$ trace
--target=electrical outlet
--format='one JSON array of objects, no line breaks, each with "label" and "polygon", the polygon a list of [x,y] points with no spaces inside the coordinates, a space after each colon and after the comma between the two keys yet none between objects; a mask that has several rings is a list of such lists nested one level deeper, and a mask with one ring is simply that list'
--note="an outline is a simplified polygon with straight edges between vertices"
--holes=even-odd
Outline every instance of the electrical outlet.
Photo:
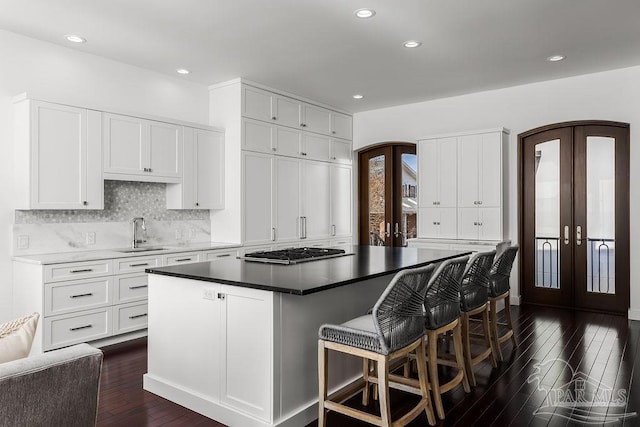
[{"label": "electrical outlet", "polygon": [[28,249],[29,247],[29,236],[27,235],[20,235],[22,236],[18,236],[17,243],[18,250],[19,249]]},{"label": "electrical outlet", "polygon": [[215,293],[214,289],[210,288],[204,288],[203,295],[203,299],[212,300],[216,299],[215,298]]},{"label": "electrical outlet", "polygon": [[96,243],[96,233],[94,232],[87,232],[86,235],[86,244],[89,245],[95,245]]}]

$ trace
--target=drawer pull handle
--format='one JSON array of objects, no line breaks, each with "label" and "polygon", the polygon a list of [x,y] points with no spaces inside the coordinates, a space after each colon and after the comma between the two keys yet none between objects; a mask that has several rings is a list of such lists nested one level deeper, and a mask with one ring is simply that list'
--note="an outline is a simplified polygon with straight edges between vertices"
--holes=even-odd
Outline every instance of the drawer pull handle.
[{"label": "drawer pull handle", "polygon": [[130,264],[130,267],[134,267],[147,266],[149,265],[148,261],[147,263],[140,263],[134,264]]},{"label": "drawer pull handle", "polygon": [[78,327],[70,328],[70,331],[76,331],[84,329],[92,328],[92,325],[90,324],[88,325],[80,326]]},{"label": "drawer pull handle", "polygon": [[92,269],[80,269],[76,270],[72,270],[69,272],[74,273],[78,273],[91,272],[94,270]]},{"label": "drawer pull handle", "polygon": [[193,259],[191,258],[182,258],[180,259],[176,259],[176,262],[179,262],[190,261]]},{"label": "drawer pull handle", "polygon": [[225,257],[228,257],[232,254],[220,254],[215,256],[218,258]]},{"label": "drawer pull handle", "polygon": [[87,293],[83,294],[71,295],[70,298],[76,298],[92,296],[94,294],[92,293]]},{"label": "drawer pull handle", "polygon": [[137,289],[146,288],[149,286],[147,285],[140,285],[136,286],[130,286],[129,289],[132,290]]},{"label": "drawer pull handle", "polygon": [[145,317],[149,315],[146,313],[142,313],[144,314],[132,315],[134,316],[129,316],[129,319],[135,319]]}]

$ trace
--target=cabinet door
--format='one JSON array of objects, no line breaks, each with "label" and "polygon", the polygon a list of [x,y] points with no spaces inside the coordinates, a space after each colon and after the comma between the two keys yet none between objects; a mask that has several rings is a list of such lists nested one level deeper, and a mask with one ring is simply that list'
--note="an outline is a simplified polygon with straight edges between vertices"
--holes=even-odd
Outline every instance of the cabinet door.
[{"label": "cabinet door", "polygon": [[148,139],[148,129],[143,119],[120,115],[104,113],[103,118],[104,148],[104,173],[129,174],[141,174],[146,166],[146,150],[145,143]]},{"label": "cabinet door", "polygon": [[246,150],[256,151],[268,153],[275,150],[275,144],[273,143],[274,135],[274,128],[271,124],[249,119],[242,119],[242,148]]},{"label": "cabinet door", "polygon": [[331,134],[331,114],[330,110],[312,105],[308,104],[303,104],[303,109],[304,113],[303,117],[302,126],[305,130],[324,134],[328,135]]},{"label": "cabinet door", "polygon": [[352,140],[352,118],[351,116],[335,112],[331,112],[332,128],[332,135],[336,137],[341,138],[348,140]]},{"label": "cabinet door", "polygon": [[330,157],[331,140],[329,137],[305,132],[302,135],[302,150],[301,155],[305,158],[314,160],[329,161]]},{"label": "cabinet door", "polygon": [[246,245],[272,242],[272,179],[273,157],[269,155],[248,152],[244,152],[242,168],[243,174],[243,198],[244,214],[243,223],[244,235],[243,240]]},{"label": "cabinet door", "polygon": [[224,209],[225,203],[225,192],[224,192],[225,180],[224,132],[211,131],[198,129],[194,129],[195,151],[195,189],[194,193],[195,197],[195,202],[194,204],[196,209]]},{"label": "cabinet door", "polygon": [[302,226],[303,232],[303,238],[312,239],[328,238],[330,234],[330,164],[326,163],[309,161],[303,161],[302,188],[301,194],[302,202],[302,216],[304,217]]},{"label": "cabinet door", "polygon": [[482,135],[466,135],[458,138],[458,207],[477,207],[480,200],[478,195],[479,159],[482,143]]},{"label": "cabinet door", "polygon": [[301,123],[300,116],[301,118],[301,103],[294,99],[278,95],[274,95],[275,103],[276,106],[274,114],[276,124],[292,127],[299,128]]},{"label": "cabinet door", "polygon": [[455,208],[439,208],[440,214],[440,218],[439,222],[440,228],[440,237],[444,239],[456,239],[458,227],[457,223],[456,210]]},{"label": "cabinet door", "polygon": [[33,101],[31,105],[31,184],[29,209],[83,209],[87,208],[102,209],[102,183],[99,160],[100,150],[101,141],[99,113],[92,111],[90,113],[98,115],[98,120],[92,120],[89,124],[87,110],[61,105]]},{"label": "cabinet door", "polygon": [[418,238],[440,238],[440,229],[439,225],[440,219],[440,210],[437,208],[419,208],[418,211]]},{"label": "cabinet door", "polygon": [[331,159],[333,162],[345,164],[352,164],[352,146],[350,142],[331,139]]},{"label": "cabinet door", "polygon": [[182,173],[182,127],[166,123],[153,121],[148,121],[149,133],[149,138],[147,148],[147,165],[149,175],[165,177],[169,177],[180,178]]},{"label": "cabinet door", "polygon": [[445,138],[438,140],[439,156],[439,202],[438,207],[457,207],[457,142],[456,138]]},{"label": "cabinet door", "polygon": [[486,134],[482,135],[482,151],[480,157],[479,190],[479,200],[481,203],[481,207],[498,207],[502,206],[502,166],[501,133],[497,133]]},{"label": "cabinet door", "polygon": [[477,240],[479,237],[479,227],[478,208],[458,208],[458,239]]},{"label": "cabinet door", "polygon": [[220,401],[225,405],[253,415],[262,420],[270,422],[272,417],[271,398],[272,393],[273,333],[273,292],[223,285],[221,289],[220,332]]},{"label": "cabinet door", "polygon": [[479,219],[479,240],[494,240],[499,241],[503,240],[503,232],[501,212],[501,208],[483,208],[478,209],[479,213],[478,217]]},{"label": "cabinet door", "polygon": [[419,198],[418,202],[420,207],[431,207],[436,206],[439,199],[439,153],[437,140],[424,140],[418,142],[418,161],[419,183],[418,188],[419,194]]},{"label": "cabinet door", "polygon": [[274,131],[276,136],[275,141],[275,152],[280,155],[298,157],[300,154],[302,132],[296,129],[278,126],[274,126]]},{"label": "cabinet door", "polygon": [[331,189],[330,193],[331,201],[331,212],[332,236],[350,236],[352,233],[351,222],[352,224],[352,171],[351,166],[331,165]]},{"label": "cabinet door", "polygon": [[274,159],[275,165],[274,190],[274,216],[275,240],[279,241],[296,239],[300,237],[299,233],[300,227],[300,187],[301,161],[297,159],[276,156]]},{"label": "cabinet door", "polygon": [[249,86],[242,86],[242,115],[260,120],[269,121],[275,120],[272,113],[272,93]]}]

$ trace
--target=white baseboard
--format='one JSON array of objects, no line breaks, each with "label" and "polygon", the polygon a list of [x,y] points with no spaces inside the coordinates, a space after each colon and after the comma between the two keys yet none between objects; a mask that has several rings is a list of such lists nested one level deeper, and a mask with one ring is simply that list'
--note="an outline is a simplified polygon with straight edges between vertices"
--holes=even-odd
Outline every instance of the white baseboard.
[{"label": "white baseboard", "polygon": [[628,313],[628,319],[631,320],[640,320],[640,309],[636,308],[629,308]]},{"label": "white baseboard", "polygon": [[522,297],[511,294],[510,297],[510,301],[511,305],[513,305],[517,306],[521,305],[521,298]]}]

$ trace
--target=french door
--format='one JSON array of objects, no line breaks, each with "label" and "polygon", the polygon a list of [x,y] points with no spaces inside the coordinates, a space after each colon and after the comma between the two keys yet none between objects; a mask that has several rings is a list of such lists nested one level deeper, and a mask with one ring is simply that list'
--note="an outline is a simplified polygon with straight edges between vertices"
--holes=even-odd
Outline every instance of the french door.
[{"label": "french door", "polygon": [[520,257],[522,290],[525,303],[544,304],[620,313],[626,313],[629,306],[629,128],[627,124],[612,122],[573,122],[536,129],[520,135]]},{"label": "french door", "polygon": [[359,153],[359,243],[363,245],[392,246],[407,246],[407,238],[415,238],[417,234],[417,182],[416,149],[415,144],[401,143],[393,143],[377,146]]}]

